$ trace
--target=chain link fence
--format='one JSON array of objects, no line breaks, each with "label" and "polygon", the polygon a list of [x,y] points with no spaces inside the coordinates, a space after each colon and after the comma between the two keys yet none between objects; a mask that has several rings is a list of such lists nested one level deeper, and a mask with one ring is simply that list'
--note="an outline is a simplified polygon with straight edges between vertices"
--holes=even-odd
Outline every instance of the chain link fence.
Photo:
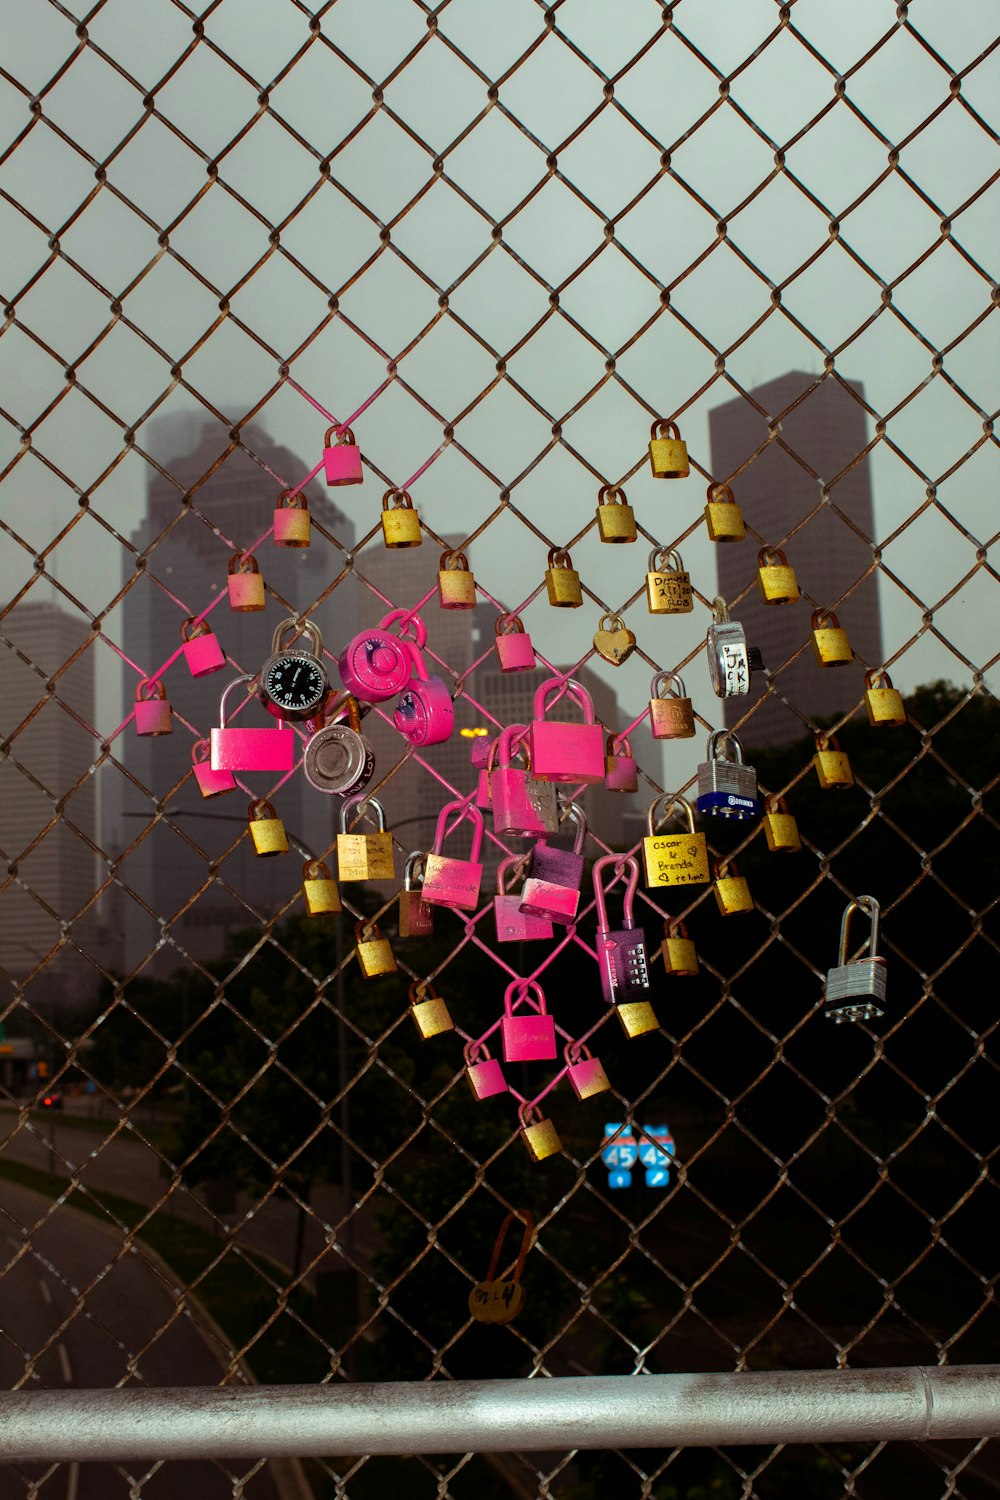
[{"label": "chain link fence", "polygon": [[[6,18],[3,77],[4,381],[2,873],[0,1367],[6,1388],[415,1380],[985,1363],[997,1345],[994,1279],[997,900],[995,445],[996,48],[986,4],[842,5],[735,0],[417,3],[413,0],[216,0],[216,4],[21,1]],[[988,1496],[1000,1479],[993,1445],[967,1441],[259,1463],[16,1466],[4,1475],[11,1495],[286,1495],[543,1496]],[[336,875],[341,805],[305,780],[300,722],[292,772],[239,774],[235,797],[203,799],[196,776],[226,683],[260,671],[280,621],[313,622],[331,678],[349,640],[394,610],[427,624],[426,661],[453,699],[456,731],[445,744],[412,747],[382,701],[363,719],[394,851],[394,878],[340,883],[340,914],[309,914],[298,872]],[[477,798],[476,755],[499,728],[534,718],[533,691],[549,674],[585,683],[605,734],[629,736],[637,790],[566,784],[586,813],[580,914],[547,942],[499,940],[492,908],[498,862],[531,847],[486,823],[480,904],[434,911],[432,932],[403,936],[397,914],[406,858],[431,848],[441,807]],[[639,854],[656,798],[695,794],[709,734],[737,730],[770,808],[796,815],[801,850],[773,853],[758,822],[699,817],[713,870],[746,878],[753,905],[727,914],[714,883],[637,890],[657,1029],[630,1037],[600,995],[591,864],[607,852]],[[821,1007],[845,906],[866,892],[880,902],[888,994],[880,1019],[830,1028]],[[466,1069],[501,1053],[495,1028],[510,986],[515,1014],[528,1012],[541,985],[560,1038],[556,1062],[505,1064],[506,1094],[474,1099]],[[704,638],[719,594],[765,657],[750,696],[720,700],[709,687]],[[510,1323],[482,1323],[469,1309],[508,1214],[507,1277],[524,1231],[524,1307]],[[650,675],[684,673],[697,734],[665,743],[650,736]],[[687,439],[691,477],[665,484],[649,472],[646,429],[663,419]],[[646,580],[682,549],[694,608],[665,616],[648,610]],[[776,612],[758,599],[757,550],[783,549],[802,595]],[[813,658],[811,612],[837,612],[855,660],[832,674]],[[539,671],[502,673],[494,625],[515,611],[531,634]],[[362,455],[363,486],[325,487],[322,449],[349,426]],[[227,671],[193,677],[181,628],[203,619],[219,639]],[[264,860],[252,852],[247,800],[283,818],[290,853]],[[730,486],[748,533],[737,547],[710,542],[703,511]],[[473,609],[441,609],[437,573],[460,550],[476,578]],[[870,726],[864,697],[887,667],[906,699],[903,723]],[[310,547],[276,547],[273,512],[299,493],[309,498]],[[237,615],[227,587],[239,555],[260,567],[266,608]],[[380,513],[411,493],[422,545],[388,550]],[[604,545],[596,507],[627,488],[636,543]],[[581,606],[553,609],[547,572],[566,550],[581,579]],[[851,761],[853,784],[824,790],[812,761],[834,736]],[[697,949],[697,974],[669,971],[658,950],[681,922]],[[577,1099],[569,1077],[593,1049],[612,1087]],[[393,970],[367,979],[361,962],[378,923]],[[453,1026],[426,1037],[413,1008],[440,998]],[[543,1118],[562,1146],[539,1163],[523,1147]],[[170,736],[136,732],[164,692]]]}]

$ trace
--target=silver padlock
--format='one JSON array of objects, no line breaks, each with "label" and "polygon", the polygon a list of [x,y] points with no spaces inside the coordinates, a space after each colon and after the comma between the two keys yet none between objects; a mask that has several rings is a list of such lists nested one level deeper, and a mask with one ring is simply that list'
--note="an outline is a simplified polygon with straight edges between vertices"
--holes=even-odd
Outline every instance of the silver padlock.
[{"label": "silver padlock", "polygon": [[[754,768],[744,763],[742,744],[735,733],[718,730],[709,735],[707,750],[707,760],[698,766],[698,793],[696,806],[699,813],[738,819],[755,818],[761,815],[756,772]],[[727,749],[735,754],[735,759],[730,759]]]},{"label": "silver padlock", "polygon": [[[827,972],[824,996],[824,1016],[838,1024],[847,1021],[867,1021],[882,1015],[886,995],[887,973],[885,959],[877,954],[880,909],[875,897],[860,895],[849,903],[842,917],[838,965]],[[869,917],[870,927],[869,936],[861,951],[868,956],[847,961],[850,920],[855,911],[860,911]]]},{"label": "silver padlock", "polygon": [[713,691],[720,697],[745,695],[749,692],[751,671],[763,669],[759,648],[749,646],[744,628],[740,622],[731,620],[726,601],[718,595],[713,601],[714,622],[709,626],[706,638],[709,673]]},{"label": "silver padlock", "polygon": [[[356,699],[349,695],[335,707],[331,717],[307,742],[303,758],[303,772],[311,786],[320,792],[351,795],[362,790],[370,781],[375,769],[375,757],[371,744],[360,731],[360,710]],[[337,722],[346,714],[348,723]]]}]

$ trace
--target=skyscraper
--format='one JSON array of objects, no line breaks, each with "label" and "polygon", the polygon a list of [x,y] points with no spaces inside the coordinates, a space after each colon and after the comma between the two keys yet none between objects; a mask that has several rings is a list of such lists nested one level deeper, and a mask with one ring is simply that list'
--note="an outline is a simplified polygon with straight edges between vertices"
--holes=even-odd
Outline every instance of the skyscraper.
[{"label": "skyscraper", "polygon": [[[330,842],[330,806],[297,772],[274,793],[274,804],[289,833],[290,855],[277,859],[257,858],[244,837],[249,800],[239,790],[205,801],[190,774],[192,746],[219,722],[221,691],[242,672],[257,672],[271,653],[273,631],[282,618],[310,609],[341,571],[344,552],[319,532],[320,525],[349,550],[355,530],[318,481],[307,489],[314,534],[309,548],[279,547],[268,539],[255,553],[269,591],[265,611],[242,613],[230,610],[227,598],[207,617],[229,659],[223,670],[195,680],[180,656],[162,679],[175,714],[170,735],[141,738],[130,723],[111,748],[124,773],[118,777],[119,920],[125,937],[124,968],[130,974],[151,955],[146,973],[169,973],[190,958],[203,961],[220,953],[229,931],[252,926],[284,906],[300,890],[301,860],[295,846],[316,854]],[[281,488],[297,484],[308,465],[252,427],[243,430],[241,448],[233,450],[223,428],[191,421],[154,426],[151,441],[164,470],[151,481],[144,519],[133,535],[136,574],[124,602],[123,650],[142,673],[152,673],[179,648],[183,619],[201,612],[218,593],[226,594],[228,563],[235,550],[250,546],[268,528]],[[353,595],[335,587],[310,614],[333,653],[354,629]],[[274,774],[250,773],[242,778],[262,798],[281,780]],[[252,704],[240,718],[241,726],[275,727],[263,708]],[[126,684],[126,714],[140,676],[131,671]],[[235,689],[227,711],[239,706],[245,689]]]},{"label": "skyscraper", "polygon": [[[773,688],[760,673],[752,679],[750,696],[724,699],[725,722],[728,727],[753,710],[740,735],[749,744],[774,744],[806,733],[811,721],[840,714],[862,699],[864,668],[882,664],[882,636],[872,549],[874,526],[869,463],[862,455],[868,440],[864,413],[861,383],[826,379],[811,391],[815,376],[791,372],[709,412],[712,473],[719,482],[730,482],[748,525],[770,546],[784,549],[804,597],[794,604],[764,605],[757,584],[757,546],[752,539],[718,546],[719,592],[745,627],[750,643],[759,647]],[[857,660],[849,665],[821,668],[812,654],[810,615],[815,606],[832,609],[847,632]],[[778,423],[768,442],[769,422]]]},{"label": "skyscraper", "polygon": [[[100,976],[85,954],[93,953],[97,922],[92,902],[96,887],[96,794],[91,769],[101,750],[95,729],[94,653],[88,621],[45,601],[21,603],[5,617],[0,632],[4,690],[0,702],[0,739],[9,740],[9,752],[0,763],[0,860],[16,869],[0,891],[0,967],[11,982],[21,982],[52,952],[28,993],[29,1004],[38,994],[48,1007],[89,998]],[[10,998],[6,986],[0,1004]]]}]

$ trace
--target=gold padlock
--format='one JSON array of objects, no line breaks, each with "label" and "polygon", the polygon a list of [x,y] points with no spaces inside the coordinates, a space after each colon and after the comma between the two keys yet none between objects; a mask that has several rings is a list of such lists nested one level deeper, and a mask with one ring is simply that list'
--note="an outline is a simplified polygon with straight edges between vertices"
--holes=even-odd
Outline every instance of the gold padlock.
[{"label": "gold padlock", "polygon": [[305,494],[300,490],[293,494],[288,489],[279,494],[274,517],[274,540],[275,544],[295,548],[306,548],[311,544],[311,519]]},{"label": "gold padlock", "polygon": [[271,803],[265,800],[257,800],[249,804],[249,825],[255,852],[258,856],[269,856],[281,854],[288,851],[287,839],[283,823],[276,813]]},{"label": "gold padlock", "polygon": [[454,1024],[444,1000],[438,994],[433,984],[422,984],[412,983],[409,991],[410,1013],[421,1036],[426,1040],[455,1028]]},{"label": "gold padlock", "polygon": [[692,612],[693,598],[690,576],[684,569],[680,554],[675,549],[654,548],[649,555],[646,578],[647,608],[650,614],[671,614]]},{"label": "gold padlock", "polygon": [[764,546],[760,550],[758,556],[758,583],[763,602],[768,605],[776,605],[799,600],[800,594],[794,570],[787,562],[787,558],[781,549]]},{"label": "gold padlock", "polygon": [[548,567],[545,577],[548,601],[552,607],[575,608],[582,605],[582,594],[579,574],[573,567],[569,552],[564,549],[552,548],[548,555]]},{"label": "gold padlock", "polygon": [[664,923],[664,938],[661,948],[661,953],[666,973],[679,976],[695,976],[698,972],[698,961],[694,942],[689,938],[686,926],[682,921],[669,920]]},{"label": "gold padlock", "polygon": [[[682,795],[664,794],[654,800],[647,813],[647,834],[643,840],[643,857],[647,887],[682,885],[705,883],[709,880],[708,852],[705,835],[695,831],[693,809]],[[657,831],[657,810],[663,805],[662,819],[678,812],[687,819],[688,831],[681,834],[662,834]]]},{"label": "gold padlock", "polygon": [[745,537],[745,526],[741,510],[729,485],[712,483],[707,487],[707,501],[704,512],[709,538],[716,543],[738,542]]},{"label": "gold padlock", "polygon": [[624,490],[616,486],[604,486],[599,490],[597,512],[596,510],[600,540],[605,543],[628,543],[638,540],[633,508],[628,504]]},{"label": "gold padlock", "polygon": [[686,444],[681,438],[676,423],[662,420],[653,421],[650,432],[649,454],[653,477],[668,479],[686,477],[689,473],[689,459]]},{"label": "gold padlock", "polygon": [[801,850],[801,843],[795,818],[789,811],[784,796],[772,796],[767,799],[766,810],[763,822],[767,847],[772,852],[797,852]]},{"label": "gold padlock", "polygon": [[384,938],[377,923],[368,924],[359,920],[355,925],[356,952],[360,969],[365,979],[377,977],[396,972],[397,968],[391,946],[388,940]]},{"label": "gold padlock", "polygon": [[847,664],[854,660],[852,648],[849,643],[846,631],[840,626],[838,618],[832,611],[819,609],[814,611],[811,620],[813,650],[817,662],[821,667]]},{"label": "gold padlock", "polygon": [[441,607],[448,609],[473,609],[476,604],[476,589],[474,577],[470,570],[465,554],[460,551],[447,551],[442,554],[438,579],[438,588]]},{"label": "gold padlock", "polygon": [[826,789],[840,789],[854,786],[854,779],[848,756],[840,750],[839,743],[836,737],[820,732],[815,737],[816,751],[813,762],[821,788]]},{"label": "gold padlock", "polygon": [[738,874],[735,863],[728,861],[716,862],[715,870],[714,893],[721,914],[725,916],[753,911],[754,905],[746,880]]},{"label": "gold padlock", "polygon": [[[692,704],[686,693],[683,681],[677,673],[661,672],[652,678],[649,711],[653,739],[665,740],[694,737],[695,725]],[[671,687],[665,696],[661,695],[661,686],[665,681]]]},{"label": "gold padlock", "polygon": [[865,674],[865,701],[868,720],[872,727],[898,726],[906,723],[906,711],[901,694],[892,685],[891,679],[885,669],[875,669]]},{"label": "gold padlock", "polygon": [[407,491],[390,489],[384,494],[381,517],[385,547],[394,549],[421,546],[422,539],[419,515]]},{"label": "gold padlock", "polygon": [[[475,1284],[469,1294],[468,1305],[472,1318],[478,1322],[503,1325],[510,1322],[522,1309],[526,1297],[521,1281],[526,1256],[534,1240],[534,1223],[531,1213],[525,1209],[508,1213],[501,1226],[493,1251],[486,1279]],[[508,1228],[515,1218],[524,1222],[525,1228],[520,1249],[512,1275],[497,1277],[501,1251]]]},{"label": "gold padlock", "polygon": [[536,1161],[540,1161],[562,1150],[561,1140],[553,1123],[542,1116],[537,1107],[522,1105],[519,1110],[519,1117],[521,1128],[521,1137],[532,1159]]},{"label": "gold padlock", "polygon": [[627,1036],[631,1038],[659,1029],[659,1024],[652,1006],[648,1001],[618,1003],[614,1008],[618,1018]]},{"label": "gold padlock", "polygon": [[312,915],[339,913],[342,909],[338,888],[325,862],[318,860],[306,861],[303,870],[303,894],[307,912]]},{"label": "gold padlock", "polygon": [[612,732],[607,736],[605,762],[606,767],[605,786],[609,792],[632,793],[638,791],[638,767],[632,752],[630,742],[626,736],[619,736]]},{"label": "gold padlock", "polygon": [[[337,837],[338,874],[341,881],[358,881],[394,879],[395,871],[392,835],[385,831],[384,813],[379,803],[373,798],[366,800],[362,793],[345,799],[341,806],[339,831]],[[348,833],[347,828],[349,816],[354,811],[374,814],[379,832],[373,834]]]}]

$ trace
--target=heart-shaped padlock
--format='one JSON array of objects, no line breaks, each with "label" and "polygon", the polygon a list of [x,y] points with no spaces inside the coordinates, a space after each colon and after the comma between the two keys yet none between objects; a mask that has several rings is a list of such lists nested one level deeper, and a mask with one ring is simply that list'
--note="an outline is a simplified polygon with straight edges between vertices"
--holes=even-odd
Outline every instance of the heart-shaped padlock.
[{"label": "heart-shaped padlock", "polygon": [[636,648],[636,637],[626,626],[621,616],[617,614],[605,614],[601,619],[599,628],[593,639],[594,648],[609,663],[616,666],[623,664]]}]

